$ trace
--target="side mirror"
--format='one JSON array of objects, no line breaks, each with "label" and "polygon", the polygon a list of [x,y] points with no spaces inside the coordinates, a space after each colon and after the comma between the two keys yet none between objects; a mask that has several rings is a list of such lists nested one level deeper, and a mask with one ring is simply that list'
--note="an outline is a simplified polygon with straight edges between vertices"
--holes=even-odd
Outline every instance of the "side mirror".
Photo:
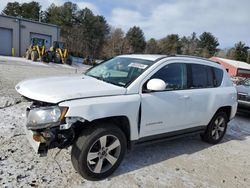
[{"label": "side mirror", "polygon": [[167,85],[163,80],[154,78],[154,79],[149,80],[147,84],[147,89],[153,91],[161,91],[165,90]]}]

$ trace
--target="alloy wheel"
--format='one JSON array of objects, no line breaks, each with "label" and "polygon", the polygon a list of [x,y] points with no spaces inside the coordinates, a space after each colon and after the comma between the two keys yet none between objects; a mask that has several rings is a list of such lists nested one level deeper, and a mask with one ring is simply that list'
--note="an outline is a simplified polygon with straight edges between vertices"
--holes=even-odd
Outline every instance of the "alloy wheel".
[{"label": "alloy wheel", "polygon": [[214,140],[218,140],[224,133],[226,126],[226,120],[223,118],[225,117],[219,116],[215,119],[214,124],[212,131],[212,137]]},{"label": "alloy wheel", "polygon": [[94,143],[90,148],[87,155],[87,161],[89,170],[90,170],[95,173],[103,173],[107,171],[112,168],[117,161],[120,155],[121,151],[121,144],[119,140],[116,136],[112,135],[104,135],[94,142]]}]

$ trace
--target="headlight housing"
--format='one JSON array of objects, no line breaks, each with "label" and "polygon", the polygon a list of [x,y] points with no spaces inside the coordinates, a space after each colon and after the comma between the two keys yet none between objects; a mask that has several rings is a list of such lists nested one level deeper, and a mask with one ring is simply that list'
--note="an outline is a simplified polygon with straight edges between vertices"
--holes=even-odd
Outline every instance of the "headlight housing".
[{"label": "headlight housing", "polygon": [[64,117],[68,109],[67,107],[51,106],[47,107],[45,107],[35,108],[31,109],[27,114],[27,121],[26,125],[28,129],[36,130],[37,129],[47,128],[53,126],[59,125],[61,121]]}]

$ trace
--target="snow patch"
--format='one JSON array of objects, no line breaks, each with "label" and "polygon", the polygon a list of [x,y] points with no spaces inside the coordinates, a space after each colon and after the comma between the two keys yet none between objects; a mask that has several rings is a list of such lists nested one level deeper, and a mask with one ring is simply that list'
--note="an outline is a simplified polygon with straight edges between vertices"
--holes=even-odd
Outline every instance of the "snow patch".
[{"label": "snow patch", "polygon": [[3,108],[5,108],[16,104],[21,102],[21,99],[19,98],[14,98],[3,96],[1,96],[0,99],[0,109]]}]

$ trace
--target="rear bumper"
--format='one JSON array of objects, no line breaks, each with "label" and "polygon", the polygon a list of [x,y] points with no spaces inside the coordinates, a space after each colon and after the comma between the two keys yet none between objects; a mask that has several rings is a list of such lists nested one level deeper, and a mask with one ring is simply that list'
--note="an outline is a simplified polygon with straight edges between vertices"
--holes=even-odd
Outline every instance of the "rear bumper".
[{"label": "rear bumper", "polygon": [[235,117],[237,110],[238,106],[238,102],[235,102],[232,106],[231,110],[231,114],[230,115],[229,120],[231,120]]},{"label": "rear bumper", "polygon": [[250,102],[241,100],[238,100],[238,108],[240,108],[249,109],[250,111]]}]

